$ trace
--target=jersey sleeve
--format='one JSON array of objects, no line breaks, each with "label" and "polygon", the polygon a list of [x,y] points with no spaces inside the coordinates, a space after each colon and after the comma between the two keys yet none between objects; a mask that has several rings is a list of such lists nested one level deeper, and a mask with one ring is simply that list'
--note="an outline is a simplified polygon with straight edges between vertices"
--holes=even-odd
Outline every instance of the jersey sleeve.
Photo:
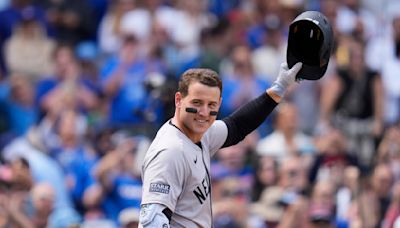
[{"label": "jersey sleeve", "polygon": [[157,152],[155,156],[150,161],[146,162],[143,168],[143,192],[141,204],[158,203],[167,206],[170,210],[175,211],[176,203],[182,191],[188,170],[187,163],[180,151],[175,151],[172,149],[165,149]]},{"label": "jersey sleeve", "polygon": [[227,139],[228,131],[227,125],[223,121],[219,120],[218,120],[214,122],[214,123],[210,128],[205,135],[204,140],[205,140],[205,144],[209,146],[210,156],[212,156],[220,149]]}]

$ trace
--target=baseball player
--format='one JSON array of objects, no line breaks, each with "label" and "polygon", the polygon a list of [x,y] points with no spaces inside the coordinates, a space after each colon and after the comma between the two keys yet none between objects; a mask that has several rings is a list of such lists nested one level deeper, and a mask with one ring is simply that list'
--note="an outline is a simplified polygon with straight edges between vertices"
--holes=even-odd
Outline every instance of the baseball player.
[{"label": "baseball player", "polygon": [[296,75],[302,67],[302,63],[297,63],[289,70],[286,63],[282,63],[277,79],[267,91],[240,108],[233,114],[221,120],[216,120],[221,101],[222,82],[216,72],[206,69],[191,69],[182,74],[178,90],[175,94],[175,113],[173,118],[165,123],[159,130],[145,156],[142,168],[143,190],[139,227],[150,228],[187,227],[212,227],[211,183],[210,176],[210,158],[221,148],[230,146],[238,143],[261,124],[277,105],[283,96],[286,89],[296,81]]}]

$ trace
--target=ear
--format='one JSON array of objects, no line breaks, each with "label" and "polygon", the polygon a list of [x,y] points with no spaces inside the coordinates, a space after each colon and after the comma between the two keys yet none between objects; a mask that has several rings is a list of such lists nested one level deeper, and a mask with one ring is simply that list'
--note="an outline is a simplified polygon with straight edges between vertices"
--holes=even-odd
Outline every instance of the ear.
[{"label": "ear", "polygon": [[176,92],[175,95],[175,106],[176,108],[180,108],[181,107],[182,99],[182,94],[180,92]]}]

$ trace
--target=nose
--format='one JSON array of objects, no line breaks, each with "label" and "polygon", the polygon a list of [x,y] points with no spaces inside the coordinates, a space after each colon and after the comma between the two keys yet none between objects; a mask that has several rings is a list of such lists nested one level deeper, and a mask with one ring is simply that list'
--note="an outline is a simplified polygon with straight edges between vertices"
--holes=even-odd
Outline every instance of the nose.
[{"label": "nose", "polygon": [[208,116],[209,112],[210,114],[210,109],[205,105],[198,108],[198,114],[202,116]]}]

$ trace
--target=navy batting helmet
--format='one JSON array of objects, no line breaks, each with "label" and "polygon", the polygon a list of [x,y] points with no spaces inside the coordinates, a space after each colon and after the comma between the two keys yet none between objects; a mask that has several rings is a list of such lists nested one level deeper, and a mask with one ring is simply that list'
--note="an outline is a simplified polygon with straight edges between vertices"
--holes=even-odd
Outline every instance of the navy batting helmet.
[{"label": "navy batting helmet", "polygon": [[333,47],[333,33],[332,28],[328,20],[322,13],[315,11],[305,11],[295,18],[289,28],[289,32],[287,52],[287,62],[290,69],[296,62],[302,62],[303,64],[302,68],[297,75],[297,78],[300,78],[310,80],[318,80],[325,74]]}]

